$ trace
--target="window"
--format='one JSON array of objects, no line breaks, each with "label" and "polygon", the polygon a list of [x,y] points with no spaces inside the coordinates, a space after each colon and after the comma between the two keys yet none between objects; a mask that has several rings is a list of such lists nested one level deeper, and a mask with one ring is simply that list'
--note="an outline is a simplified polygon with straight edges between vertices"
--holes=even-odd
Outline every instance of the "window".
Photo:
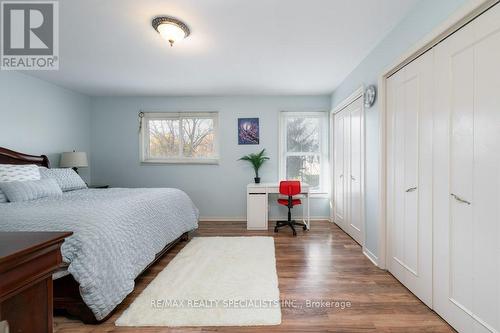
[{"label": "window", "polygon": [[280,179],[296,179],[308,184],[312,187],[312,191],[316,193],[327,193],[328,186],[327,182],[328,166],[328,114],[325,112],[282,112],[280,122]]},{"label": "window", "polygon": [[202,113],[144,113],[141,123],[141,161],[148,163],[199,163],[214,164],[218,162],[218,146],[217,142],[218,112],[204,112]]}]

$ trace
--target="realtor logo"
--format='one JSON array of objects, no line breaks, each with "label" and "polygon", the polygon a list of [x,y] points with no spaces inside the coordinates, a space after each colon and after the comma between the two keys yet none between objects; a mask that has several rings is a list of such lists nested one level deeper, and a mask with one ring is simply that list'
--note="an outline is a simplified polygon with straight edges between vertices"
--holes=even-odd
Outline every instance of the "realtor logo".
[{"label": "realtor logo", "polygon": [[58,23],[58,1],[1,1],[1,70],[57,70],[59,66]]}]

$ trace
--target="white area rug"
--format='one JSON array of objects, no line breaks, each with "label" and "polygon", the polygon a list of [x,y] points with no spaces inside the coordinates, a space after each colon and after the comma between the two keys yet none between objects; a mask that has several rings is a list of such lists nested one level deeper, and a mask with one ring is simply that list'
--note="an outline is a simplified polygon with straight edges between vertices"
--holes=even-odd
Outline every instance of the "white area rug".
[{"label": "white area rug", "polygon": [[272,237],[198,237],[192,239],[134,301],[115,323],[118,326],[234,326],[277,325],[281,323],[281,313],[275,257],[274,241]]}]

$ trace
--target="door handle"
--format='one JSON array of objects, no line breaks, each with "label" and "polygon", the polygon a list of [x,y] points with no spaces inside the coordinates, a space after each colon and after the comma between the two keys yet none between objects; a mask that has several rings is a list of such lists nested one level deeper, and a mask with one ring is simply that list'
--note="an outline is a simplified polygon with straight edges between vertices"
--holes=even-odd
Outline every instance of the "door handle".
[{"label": "door handle", "polygon": [[418,189],[416,188],[418,187],[410,187],[412,188],[408,188],[405,192],[410,193],[408,192],[412,192]]},{"label": "door handle", "polygon": [[456,199],[458,201],[462,203],[464,203],[468,205],[471,205],[471,202],[468,201],[463,199],[455,194],[453,193],[449,194]]},{"label": "door handle", "polygon": [[339,177],[339,178],[343,178],[343,174],[342,173]]},{"label": "door handle", "polygon": [[357,179],[351,175],[351,180],[354,181]]}]

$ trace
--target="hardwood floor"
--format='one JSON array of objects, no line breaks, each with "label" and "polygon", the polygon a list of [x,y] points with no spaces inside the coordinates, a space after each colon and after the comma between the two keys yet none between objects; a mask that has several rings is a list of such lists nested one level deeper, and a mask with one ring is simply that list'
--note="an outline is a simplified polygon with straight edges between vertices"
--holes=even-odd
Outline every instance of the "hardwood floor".
[{"label": "hardwood floor", "polygon": [[187,242],[182,242],[174,247],[168,254],[136,280],[136,287],[133,293],[127,297],[110,319],[101,325],[87,326],[78,321],[62,317],[55,317],[55,332],[216,332],[406,332],[454,332],[450,326],[415,297],[390,274],[377,268],[362,254],[360,246],[333,224],[326,222],[313,222],[311,232],[298,231],[298,236],[293,238],[290,230],[282,229],[277,235],[272,231],[247,231],[243,222],[201,222],[199,228],[193,236],[244,236],[267,235],[275,237],[277,267],[281,299],[296,300],[295,305],[304,304],[308,300],[340,301],[351,302],[351,307],[340,308],[314,307],[282,307],[282,324],[278,326],[248,327],[167,328],[163,327],[131,328],[115,327],[114,322],[133,300],[157,275]]}]

